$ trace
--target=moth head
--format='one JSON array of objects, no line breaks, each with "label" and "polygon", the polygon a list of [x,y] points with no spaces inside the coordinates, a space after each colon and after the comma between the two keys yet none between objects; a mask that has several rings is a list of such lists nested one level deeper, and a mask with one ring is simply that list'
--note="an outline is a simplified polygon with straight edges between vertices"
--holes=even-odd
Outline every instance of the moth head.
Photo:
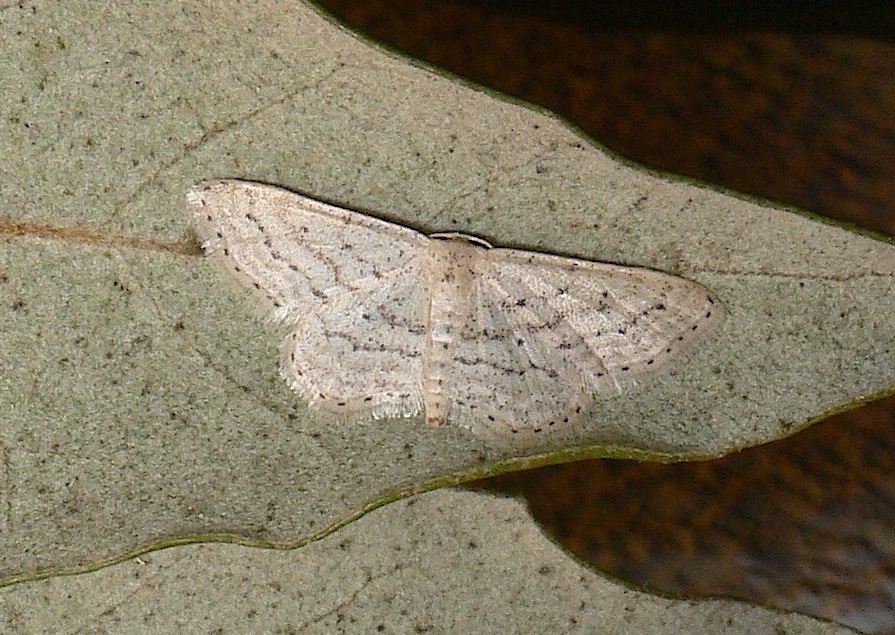
[{"label": "moth head", "polygon": [[487,249],[492,249],[493,245],[483,239],[473,236],[457,232],[441,232],[428,235],[429,239],[452,241],[458,241],[467,243],[471,245]]}]

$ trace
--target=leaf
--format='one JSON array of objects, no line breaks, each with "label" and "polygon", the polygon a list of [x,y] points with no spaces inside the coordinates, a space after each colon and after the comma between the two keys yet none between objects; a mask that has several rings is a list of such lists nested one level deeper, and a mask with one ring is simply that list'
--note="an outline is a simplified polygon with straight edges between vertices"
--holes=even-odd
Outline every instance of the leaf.
[{"label": "leaf", "polygon": [[[415,497],[377,510],[338,532],[300,550],[288,552],[253,550],[233,545],[194,545],[161,551],[86,575],[45,580],[0,590],[0,618],[10,632],[78,632],[86,623],[97,632],[116,631],[125,623],[129,633],[156,633],[176,623],[183,633],[233,632],[370,633],[379,631],[409,633],[561,632],[604,633],[762,633],[813,634],[852,633],[851,629],[796,614],[788,614],[729,600],[695,602],[656,597],[605,579],[572,560],[537,529],[520,503],[467,492],[441,491]],[[66,598],[47,604],[46,598]]]},{"label": "leaf", "polygon": [[[553,117],[494,97],[377,50],[301,5],[284,18],[280,6],[199,4],[191,14],[174,5],[136,4],[105,6],[76,1],[55,12],[4,6],[0,120],[3,234],[0,262],[0,584],[91,569],[164,546],[212,540],[267,546],[299,546],[321,537],[380,504],[435,487],[515,468],[594,455],[669,460],[714,456],[785,435],[840,408],[893,391],[895,250],[890,243],[795,213],[648,172],[611,156]],[[571,435],[551,435],[529,445],[483,440],[462,429],[426,427],[419,419],[331,425],[315,418],[277,375],[280,328],[261,319],[244,290],[198,252],[191,235],[184,196],[189,186],[212,177],[236,177],[279,184],[426,231],[461,231],[507,246],[658,269],[701,282],[719,298],[729,314],[724,325],[682,365],[641,390],[595,401],[584,429]]]}]

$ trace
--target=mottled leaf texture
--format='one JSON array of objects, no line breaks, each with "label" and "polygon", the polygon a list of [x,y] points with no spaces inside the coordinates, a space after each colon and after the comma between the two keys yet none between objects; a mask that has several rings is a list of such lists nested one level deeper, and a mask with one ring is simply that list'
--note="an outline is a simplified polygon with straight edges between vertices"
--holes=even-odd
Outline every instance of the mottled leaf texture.
[{"label": "mottled leaf texture", "polygon": [[710,292],[695,282],[660,272],[518,250],[494,248],[481,239],[456,233],[425,235],[407,228],[267,185],[233,180],[203,182],[189,193],[197,234],[206,251],[219,257],[267,297],[275,318],[293,327],[285,343],[281,374],[315,411],[325,415],[360,420],[424,415],[429,425],[458,425],[476,431],[492,431],[507,435],[545,431],[574,425],[594,394],[621,391],[681,357],[720,323],[724,312]]}]

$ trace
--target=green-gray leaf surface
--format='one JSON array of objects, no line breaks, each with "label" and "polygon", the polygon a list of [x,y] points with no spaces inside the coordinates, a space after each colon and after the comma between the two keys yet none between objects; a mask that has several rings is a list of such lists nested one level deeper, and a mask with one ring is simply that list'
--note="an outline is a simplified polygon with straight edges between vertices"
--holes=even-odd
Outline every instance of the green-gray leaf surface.
[{"label": "green-gray leaf surface", "polygon": [[[888,243],[800,215],[648,172],[617,160],[556,119],[436,74],[366,44],[304,6],[252,5],[125,3],[110,6],[80,1],[61,4],[0,5],[0,141],[0,215],[6,219],[0,269],[0,580],[7,583],[57,572],[83,570],[151,547],[216,538],[256,544],[300,544],[381,503],[417,490],[509,467],[587,455],[647,457],[666,460],[718,455],[790,433],[829,412],[892,390],[895,361],[893,306],[894,248]],[[427,231],[463,231],[498,244],[670,271],[705,284],[729,313],[724,325],[683,364],[641,390],[596,401],[586,429],[521,447],[411,420],[335,425],[317,421],[277,375],[280,328],[264,322],[243,289],[193,248],[184,197],[189,185],[218,176],[271,182]]]},{"label": "green-gray leaf surface", "polygon": [[478,494],[445,490],[425,494],[378,509],[337,533],[304,548],[286,553],[219,544],[187,546],[158,552],[89,574],[38,581],[0,589],[0,624],[4,633],[265,633],[625,633],[675,635],[698,633],[817,635],[854,633],[849,629],[808,617],[751,606],[730,600],[691,601],[660,598],[605,579],[572,560],[539,532],[520,503]]}]

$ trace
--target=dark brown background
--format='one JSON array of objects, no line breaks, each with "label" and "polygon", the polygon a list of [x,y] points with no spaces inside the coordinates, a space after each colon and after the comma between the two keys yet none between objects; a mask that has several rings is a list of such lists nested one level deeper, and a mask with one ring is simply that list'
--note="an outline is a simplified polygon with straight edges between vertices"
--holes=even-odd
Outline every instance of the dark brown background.
[{"label": "dark brown background", "polygon": [[[462,76],[556,111],[600,142],[641,163],[787,203],[895,235],[895,52],[891,15],[848,6],[773,9],[757,4],[626,2],[592,4],[551,1],[533,3],[396,0],[325,0],[322,6],[345,22],[387,44]],[[888,399],[828,420],[794,437],[716,461],[663,466],[596,459],[501,477],[486,484],[493,490],[525,495],[536,520],[570,551],[619,577],[668,592],[691,595],[721,594],[825,616],[870,632],[895,632],[895,400]]]}]

